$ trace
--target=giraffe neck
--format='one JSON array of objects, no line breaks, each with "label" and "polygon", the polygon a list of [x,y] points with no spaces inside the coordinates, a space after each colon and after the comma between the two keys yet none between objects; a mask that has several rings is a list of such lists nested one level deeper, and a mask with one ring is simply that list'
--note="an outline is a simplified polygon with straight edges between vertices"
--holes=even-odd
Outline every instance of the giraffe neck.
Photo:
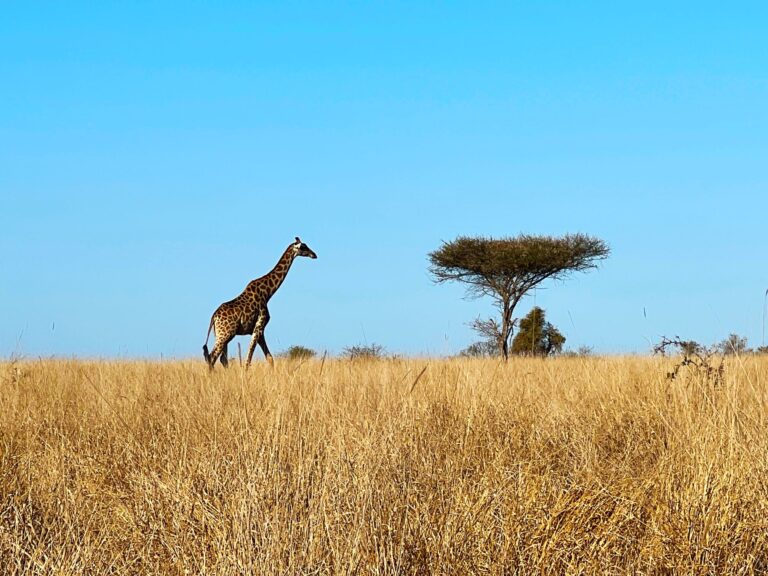
[{"label": "giraffe neck", "polygon": [[283,254],[275,266],[263,279],[267,292],[267,299],[271,298],[283,282],[296,256],[293,246],[289,246]]}]

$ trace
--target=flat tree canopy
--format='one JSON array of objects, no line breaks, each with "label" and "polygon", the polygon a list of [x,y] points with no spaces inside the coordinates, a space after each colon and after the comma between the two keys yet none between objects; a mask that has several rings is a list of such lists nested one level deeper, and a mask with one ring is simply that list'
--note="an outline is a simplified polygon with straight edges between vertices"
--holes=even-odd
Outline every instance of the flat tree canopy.
[{"label": "flat tree canopy", "polygon": [[443,242],[442,246],[429,254],[430,270],[436,282],[457,281],[467,284],[467,292],[470,297],[490,296],[499,310],[501,319],[476,320],[473,327],[487,337],[491,336],[498,342],[500,354],[507,358],[509,341],[514,326],[513,311],[520,299],[533,288],[548,279],[564,279],[571,273],[596,268],[599,261],[608,257],[610,251],[606,243],[600,239],[583,234],[570,234],[560,237],[521,234],[514,237],[497,238],[461,236],[450,242]]}]

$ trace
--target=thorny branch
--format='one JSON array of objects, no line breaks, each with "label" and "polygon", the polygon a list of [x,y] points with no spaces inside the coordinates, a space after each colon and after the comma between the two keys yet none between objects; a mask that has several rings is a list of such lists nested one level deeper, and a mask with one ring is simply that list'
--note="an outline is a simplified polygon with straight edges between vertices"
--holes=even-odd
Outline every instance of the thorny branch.
[{"label": "thorny branch", "polygon": [[687,367],[696,374],[704,377],[707,382],[719,387],[723,382],[725,367],[725,361],[723,356],[719,354],[717,348],[703,346],[693,341],[681,340],[677,335],[673,338],[662,337],[661,341],[653,348],[654,354],[665,356],[670,350],[675,351],[682,356],[680,360],[666,376],[670,380],[675,380],[679,375],[682,368]]}]

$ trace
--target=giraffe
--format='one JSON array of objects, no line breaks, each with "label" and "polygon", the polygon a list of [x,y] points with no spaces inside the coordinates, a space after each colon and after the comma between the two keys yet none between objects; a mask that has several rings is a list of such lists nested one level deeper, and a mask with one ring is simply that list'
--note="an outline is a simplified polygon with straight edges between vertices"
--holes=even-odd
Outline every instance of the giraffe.
[{"label": "giraffe", "polygon": [[[301,256],[316,259],[316,254],[297,236],[294,242],[287,248],[273,269],[267,274],[250,282],[239,296],[220,305],[213,314],[209,326],[208,334],[203,349],[204,356],[211,370],[219,358],[224,367],[228,366],[227,345],[237,335],[252,335],[247,357],[246,368],[250,366],[255,347],[258,342],[269,364],[274,364],[264,336],[264,329],[271,318],[267,306],[268,302],[283,282],[295,258]],[[213,328],[216,340],[213,350],[209,353],[207,343]]]}]

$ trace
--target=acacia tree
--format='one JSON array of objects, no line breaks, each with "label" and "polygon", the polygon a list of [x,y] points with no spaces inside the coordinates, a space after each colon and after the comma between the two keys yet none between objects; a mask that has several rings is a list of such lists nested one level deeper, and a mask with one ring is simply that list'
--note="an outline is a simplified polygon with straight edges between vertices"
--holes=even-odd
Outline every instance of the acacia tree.
[{"label": "acacia tree", "polygon": [[582,234],[571,234],[560,237],[527,235],[523,234],[513,237],[498,238],[461,236],[450,242],[443,242],[442,246],[429,254],[430,270],[436,282],[458,281],[467,285],[467,297],[490,296],[500,315],[486,320],[476,319],[471,326],[483,336],[497,343],[499,353],[507,360],[509,353],[509,342],[514,326],[513,312],[520,300],[532,289],[548,279],[564,279],[571,273],[596,268],[599,261],[608,257],[610,250],[606,243],[600,239]]}]

